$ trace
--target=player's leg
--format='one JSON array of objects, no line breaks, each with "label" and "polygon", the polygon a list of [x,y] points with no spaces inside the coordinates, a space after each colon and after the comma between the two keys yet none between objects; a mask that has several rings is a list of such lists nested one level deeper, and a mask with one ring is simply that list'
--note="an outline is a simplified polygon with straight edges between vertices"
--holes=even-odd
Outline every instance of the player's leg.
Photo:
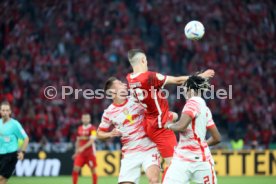
[{"label": "player's leg", "polygon": [[[147,134],[150,139],[156,144],[161,156],[165,161],[166,165],[168,166],[171,162],[172,156],[173,158],[174,148],[177,144],[177,143],[176,137],[173,131],[167,129],[161,128],[162,129],[155,128],[151,128],[147,127]],[[166,173],[167,169],[167,167],[164,170],[162,180],[163,182],[163,179]]]},{"label": "player's leg", "polygon": [[189,183],[190,177],[191,177],[191,173],[189,169],[190,166],[188,165],[191,163],[185,162],[184,162],[180,160],[173,159],[169,167],[168,168],[167,172],[164,179],[163,184],[184,184]]},{"label": "player's leg", "polygon": [[96,184],[97,184],[98,178],[96,171],[96,168],[94,167],[92,168],[90,168],[92,176],[92,180],[93,182],[91,183]]},{"label": "player's leg", "polygon": [[[173,122],[177,121],[178,117],[178,114],[174,112],[170,111],[169,110],[168,121]],[[172,157],[173,156],[169,157],[171,156],[167,157],[164,158],[164,159],[167,165],[169,165],[171,163]],[[169,137],[171,137],[170,139],[174,139],[175,136],[169,135]],[[175,141],[173,140],[172,143],[173,141],[175,145],[176,147],[176,145]],[[164,174],[165,174],[167,167],[164,172]],[[172,133],[167,132],[170,134]]]},{"label": "player's leg", "polygon": [[78,166],[74,166],[73,168],[72,177],[73,184],[77,184],[78,182],[79,173],[81,169],[82,168]]},{"label": "player's leg", "polygon": [[155,136],[154,139],[154,141],[157,145],[157,147],[162,157],[165,161],[167,165],[168,166],[171,162],[171,160],[173,156],[174,152],[174,148],[177,144],[177,140],[175,135],[173,131],[165,129],[159,129],[161,133],[160,134]]},{"label": "player's leg", "polygon": [[141,154],[141,159],[143,159],[144,160],[142,165],[148,179],[150,184],[155,184],[159,183],[160,169],[160,156],[157,149],[153,149]]},{"label": "player's leg", "polygon": [[217,180],[213,164],[210,162],[200,162],[196,163],[193,164],[197,165],[195,167],[195,171],[193,173],[192,177],[192,181],[193,181],[198,184],[210,183],[211,184],[217,184]]},{"label": "player's leg", "polygon": [[83,155],[82,157],[79,153],[75,158],[74,163],[72,174],[72,178],[73,184],[77,184],[78,183],[78,179],[79,173],[84,164],[84,160]]},{"label": "player's leg", "polygon": [[98,178],[96,171],[97,164],[96,161],[96,157],[93,155],[91,155],[86,162],[86,163],[89,167],[91,171],[93,184],[97,184]]},{"label": "player's leg", "polygon": [[[145,121],[144,124],[144,128],[147,135],[157,146],[158,149],[162,157],[165,161],[166,165],[168,166],[170,163],[174,152],[174,148],[177,144],[177,140],[175,135],[173,131],[162,128],[161,129],[152,127]],[[167,167],[164,170],[162,178],[162,182],[167,170]],[[173,115],[171,115],[170,117],[169,115],[169,120],[173,121]]]},{"label": "player's leg", "polygon": [[146,172],[145,172],[147,177],[149,181],[149,184],[155,184],[159,183],[160,170],[160,166],[154,165],[149,166],[146,170]]},{"label": "player's leg", "polygon": [[[168,121],[174,122],[177,121],[178,117],[178,114],[174,112],[170,111],[169,110],[169,114]],[[171,163],[172,157],[168,157],[164,158],[164,159],[167,165],[169,165]],[[167,171],[168,167],[167,166],[164,170],[162,178],[162,182],[163,181]]]},{"label": "player's leg", "polygon": [[124,157],[121,161],[121,166],[118,181],[119,184],[138,184],[141,172],[141,168],[142,161],[139,160],[139,155],[136,155],[132,154]]},{"label": "player's leg", "polygon": [[161,128],[162,129],[154,128],[148,128],[147,130],[147,134],[150,139],[156,144],[162,158],[164,158],[167,165],[169,165],[174,153],[174,148],[177,144],[177,140],[175,135],[173,131],[167,129]]},{"label": "player's leg", "polygon": [[7,182],[7,180],[4,176],[0,175],[0,184],[6,184]]}]

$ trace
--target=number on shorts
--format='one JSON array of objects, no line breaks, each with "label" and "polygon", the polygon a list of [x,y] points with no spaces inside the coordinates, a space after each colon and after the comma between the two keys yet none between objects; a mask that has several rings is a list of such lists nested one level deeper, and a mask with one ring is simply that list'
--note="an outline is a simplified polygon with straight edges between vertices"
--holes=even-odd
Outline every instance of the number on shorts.
[{"label": "number on shorts", "polygon": [[210,184],[209,176],[208,175],[204,177],[204,184]]},{"label": "number on shorts", "polygon": [[152,157],[156,160],[160,159],[159,158],[159,155],[157,154],[152,154]]}]

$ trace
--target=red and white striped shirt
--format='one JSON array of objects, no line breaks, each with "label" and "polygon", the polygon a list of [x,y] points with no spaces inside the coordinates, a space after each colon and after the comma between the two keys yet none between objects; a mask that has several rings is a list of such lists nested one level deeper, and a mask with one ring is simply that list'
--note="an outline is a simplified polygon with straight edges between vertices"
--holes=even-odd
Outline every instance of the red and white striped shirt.
[{"label": "red and white striped shirt", "polygon": [[180,133],[180,139],[178,145],[175,149],[174,157],[179,158],[185,161],[191,162],[204,161],[212,161],[212,156],[209,148],[205,139],[206,135],[207,129],[215,126],[210,109],[206,105],[205,100],[200,97],[192,97],[186,103],[182,112],[188,115],[192,118],[192,122],[189,125],[185,131]]},{"label": "red and white striped shirt", "polygon": [[156,149],[156,145],[147,137],[142,123],[143,123],[145,111],[141,104],[135,102],[131,99],[127,99],[125,103],[120,105],[112,104],[104,111],[101,122],[99,126],[99,130],[104,131],[109,131],[110,126],[112,125],[116,128],[119,129],[122,134],[121,141],[122,145],[123,145],[122,149],[122,153],[125,154],[136,152],[143,152],[147,151],[151,149]]}]

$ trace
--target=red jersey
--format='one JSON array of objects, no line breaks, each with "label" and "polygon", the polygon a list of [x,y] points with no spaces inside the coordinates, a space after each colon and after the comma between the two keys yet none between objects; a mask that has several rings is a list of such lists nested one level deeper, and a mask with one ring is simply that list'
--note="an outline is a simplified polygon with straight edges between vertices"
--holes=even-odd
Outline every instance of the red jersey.
[{"label": "red jersey", "polygon": [[[96,136],[96,128],[92,125],[90,124],[87,126],[82,125],[78,127],[77,136],[82,138],[79,141],[79,147],[80,147],[86,144],[92,137],[93,140]],[[84,150],[81,154],[84,155],[92,155],[90,154],[94,155],[96,151],[94,143],[92,146]],[[84,136],[87,139],[83,139]]]},{"label": "red jersey", "polygon": [[162,128],[167,121],[168,121],[169,107],[167,99],[166,99],[164,94],[161,90],[164,86],[166,83],[167,76],[165,76],[159,73],[148,71],[147,72],[134,74],[128,74],[127,77],[128,82],[129,86],[132,90],[133,95],[134,95],[141,104],[145,107],[147,111],[146,110],[145,118],[147,123],[150,123],[151,126],[154,127]]}]

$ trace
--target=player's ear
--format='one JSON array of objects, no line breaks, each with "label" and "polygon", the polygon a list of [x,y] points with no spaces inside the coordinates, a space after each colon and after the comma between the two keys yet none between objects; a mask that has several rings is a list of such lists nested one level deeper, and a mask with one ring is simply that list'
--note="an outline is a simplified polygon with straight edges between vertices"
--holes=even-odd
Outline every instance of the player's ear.
[{"label": "player's ear", "polygon": [[144,64],[147,64],[147,60],[146,57],[143,57],[143,60]]}]

